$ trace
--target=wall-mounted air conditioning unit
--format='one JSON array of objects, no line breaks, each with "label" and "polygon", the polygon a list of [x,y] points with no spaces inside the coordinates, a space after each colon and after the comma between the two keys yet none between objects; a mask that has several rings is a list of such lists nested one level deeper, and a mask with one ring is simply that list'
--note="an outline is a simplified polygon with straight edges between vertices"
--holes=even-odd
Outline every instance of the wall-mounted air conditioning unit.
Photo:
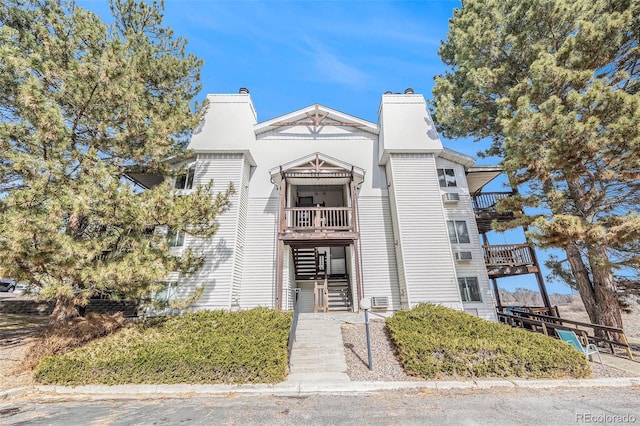
[{"label": "wall-mounted air conditioning unit", "polygon": [[442,194],[443,202],[446,204],[452,204],[456,203],[460,201],[460,194],[456,192],[450,192]]},{"label": "wall-mounted air conditioning unit", "polygon": [[470,251],[456,251],[455,253],[455,257],[456,261],[463,262],[472,260],[472,252]]},{"label": "wall-mounted air conditioning unit", "polygon": [[371,299],[372,308],[387,308],[389,303],[388,298],[389,297],[383,296],[372,296]]}]

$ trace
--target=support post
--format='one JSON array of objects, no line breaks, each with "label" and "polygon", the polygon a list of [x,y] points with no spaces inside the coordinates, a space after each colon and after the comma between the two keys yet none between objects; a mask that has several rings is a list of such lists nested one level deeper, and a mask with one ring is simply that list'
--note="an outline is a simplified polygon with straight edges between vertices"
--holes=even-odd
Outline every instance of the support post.
[{"label": "support post", "polygon": [[[549,312],[552,312],[552,308],[551,303],[549,298],[544,280],[542,275],[540,266],[536,252],[527,235],[528,227],[525,225],[523,225],[523,231],[525,235],[525,239],[530,248],[530,250],[533,262],[537,269],[537,271],[535,274],[538,285],[543,302],[544,306],[549,309]],[[516,184],[514,183],[513,174],[507,173],[508,180],[513,192],[518,194],[518,189]]]},{"label": "support post", "polygon": [[283,285],[284,256],[285,246],[283,240],[279,240],[278,243],[277,263],[276,278],[276,293],[275,297],[276,301],[276,309],[282,309],[283,307],[282,301]]},{"label": "support post", "polygon": [[352,221],[353,233],[357,236],[353,241],[353,252],[355,259],[355,266],[357,297],[353,300],[358,300],[364,297],[363,287],[361,273],[361,263],[359,246],[360,238],[359,240],[358,213],[356,201],[356,193],[355,183],[353,179],[353,170],[352,173],[349,189],[350,189],[350,193],[352,216]]},{"label": "support post", "polygon": [[283,175],[279,190],[280,204],[279,214],[280,214],[278,237],[277,258],[275,300],[276,309],[282,309],[283,307],[282,301],[283,287],[284,255],[285,250],[283,236],[285,230],[286,220],[285,210],[286,206],[286,180]]}]

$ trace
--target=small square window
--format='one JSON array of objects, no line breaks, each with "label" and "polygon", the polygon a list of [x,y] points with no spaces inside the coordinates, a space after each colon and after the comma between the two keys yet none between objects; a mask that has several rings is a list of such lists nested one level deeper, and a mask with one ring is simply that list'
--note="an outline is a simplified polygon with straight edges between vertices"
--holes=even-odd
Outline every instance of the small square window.
[{"label": "small square window", "polygon": [[461,297],[463,302],[482,302],[479,287],[478,281],[476,277],[463,277],[458,279]]},{"label": "small square window", "polygon": [[448,231],[451,244],[470,243],[470,238],[467,226],[465,221],[458,221],[448,220],[447,223]]},{"label": "small square window", "polygon": [[182,247],[184,244],[184,231],[180,230],[176,230],[170,229],[167,236],[169,242],[169,246],[172,247]]},{"label": "small square window", "polygon": [[192,167],[188,169],[182,174],[177,176],[175,180],[175,186],[174,184],[175,189],[192,189],[193,185],[195,172],[195,168]]},{"label": "small square window", "polygon": [[457,184],[454,169],[448,168],[439,168],[437,169],[439,184],[439,186],[444,188],[449,187],[457,187]]},{"label": "small square window", "polygon": [[169,303],[173,301],[177,298],[177,286],[178,286],[177,282],[162,282],[162,288],[154,294],[153,298],[156,302],[165,303]]}]

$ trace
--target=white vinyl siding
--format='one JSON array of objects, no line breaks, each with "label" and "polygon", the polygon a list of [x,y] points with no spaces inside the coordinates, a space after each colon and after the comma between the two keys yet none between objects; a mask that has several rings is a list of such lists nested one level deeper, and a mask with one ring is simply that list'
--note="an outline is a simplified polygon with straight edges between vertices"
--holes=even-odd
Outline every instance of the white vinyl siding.
[{"label": "white vinyl siding", "polygon": [[430,154],[391,154],[387,165],[388,179],[391,184],[390,200],[395,215],[397,234],[395,238],[402,256],[398,261],[399,274],[403,268],[409,305],[412,306],[420,302],[431,302],[440,303],[453,308],[462,309],[443,208],[434,157]]},{"label": "white vinyl siding", "polygon": [[465,310],[471,310],[480,317],[489,320],[496,320],[494,295],[491,288],[484,261],[480,238],[478,231],[464,170],[461,165],[441,158],[436,158],[438,168],[451,168],[455,171],[458,187],[456,191],[460,194],[460,202],[444,205],[444,212],[447,220],[459,221],[464,220],[467,226],[470,240],[470,244],[466,244],[455,246],[454,250],[469,251],[473,254],[471,261],[456,262],[457,277],[477,277],[480,294],[482,302],[464,302]]},{"label": "white vinyl siding", "polygon": [[231,299],[231,307],[235,309],[240,308],[240,297],[242,282],[245,243],[246,237],[246,233],[248,201],[248,188],[250,172],[250,167],[249,163],[245,161],[241,185],[236,190],[239,194],[238,219],[236,241],[236,246],[233,270],[233,281]]},{"label": "white vinyl siding", "polygon": [[241,185],[244,168],[244,160],[242,154],[199,154],[197,162],[195,180],[195,185],[203,185],[211,181],[215,182],[212,189],[214,193],[225,191],[231,182],[236,189],[236,194],[230,197],[231,207],[215,219],[219,226],[216,233],[212,238],[206,239],[193,237],[187,239],[185,247],[191,248],[196,255],[204,255],[205,261],[201,268],[194,274],[183,278],[182,283],[193,288],[204,285],[204,291],[201,297],[195,304],[195,308],[218,309],[229,309],[231,305],[231,293],[233,280],[239,212],[239,194],[237,190]]},{"label": "white vinyl siding", "polygon": [[297,285],[301,292],[300,293],[301,300],[300,301],[300,312],[305,313],[310,313],[314,312],[315,303],[314,298],[314,289],[315,285],[313,281],[298,281]]},{"label": "white vinyl siding", "polygon": [[243,265],[243,279],[240,298],[240,307],[244,309],[259,306],[266,306],[273,307],[275,299],[275,289],[277,262],[277,219],[279,204],[278,198],[248,198],[248,211],[245,242],[245,257]]},{"label": "white vinyl siding", "polygon": [[401,308],[401,304],[395,250],[394,239],[389,201],[389,197],[363,197],[358,199],[359,226],[361,239],[360,250],[363,274],[362,279],[365,296],[384,296],[389,297],[389,309],[397,310]]}]

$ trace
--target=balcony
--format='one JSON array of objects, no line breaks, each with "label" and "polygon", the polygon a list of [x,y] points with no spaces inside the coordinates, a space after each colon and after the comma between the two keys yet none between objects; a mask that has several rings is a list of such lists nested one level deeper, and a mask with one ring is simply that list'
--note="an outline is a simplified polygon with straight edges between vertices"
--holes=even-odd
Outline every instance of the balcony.
[{"label": "balcony", "polygon": [[514,194],[511,192],[483,192],[479,193],[471,194],[472,203],[479,232],[481,233],[485,233],[491,230],[491,223],[493,220],[504,221],[510,220],[520,215],[520,212],[507,211],[505,212],[498,212],[495,207],[497,202]]},{"label": "balcony", "polygon": [[287,240],[350,240],[358,236],[356,230],[353,218],[353,209],[350,207],[291,207],[284,209],[284,224],[281,225],[281,238]]},{"label": "balcony", "polygon": [[488,272],[489,278],[498,278],[538,272],[538,269],[532,249],[526,244],[508,244],[504,245],[483,245],[484,259]]}]

